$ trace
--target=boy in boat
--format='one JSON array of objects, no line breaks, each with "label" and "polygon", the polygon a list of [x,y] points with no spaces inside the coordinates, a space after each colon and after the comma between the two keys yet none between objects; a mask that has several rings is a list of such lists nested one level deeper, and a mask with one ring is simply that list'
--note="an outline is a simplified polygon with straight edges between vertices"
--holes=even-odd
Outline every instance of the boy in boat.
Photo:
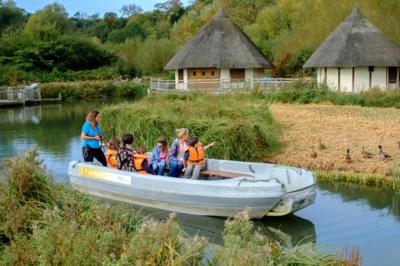
[{"label": "boy in boat", "polygon": [[203,147],[201,143],[197,137],[192,137],[189,141],[187,150],[185,151],[184,158],[184,167],[185,171],[184,178],[199,179],[200,171],[205,169],[206,164],[204,152],[209,148],[216,144],[213,142]]},{"label": "boy in boat", "polygon": [[134,171],[133,160],[133,156],[136,152],[133,149],[131,145],[132,145],[134,138],[132,134],[128,133],[127,133],[123,135],[122,140],[122,145],[118,151],[117,157],[118,169],[128,171]]},{"label": "boy in boat", "polygon": [[149,164],[149,161],[145,151],[147,151],[145,147],[140,147],[137,151],[137,153],[133,155],[133,157],[134,167],[136,171],[142,174],[151,174],[153,173],[152,168]]},{"label": "boy in boat", "polygon": [[112,138],[107,144],[107,149],[106,153],[105,153],[108,166],[112,168],[117,168],[118,166],[117,158],[119,145],[120,145],[120,141],[118,139]]}]

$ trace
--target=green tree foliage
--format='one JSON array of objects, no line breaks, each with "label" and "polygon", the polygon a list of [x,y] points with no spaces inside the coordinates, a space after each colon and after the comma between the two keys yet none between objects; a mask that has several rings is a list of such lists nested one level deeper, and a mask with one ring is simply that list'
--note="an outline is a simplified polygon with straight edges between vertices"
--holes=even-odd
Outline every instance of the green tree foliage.
[{"label": "green tree foliage", "polygon": [[[2,67],[0,74],[0,82],[16,82],[14,77],[30,80],[32,76],[52,73],[54,69],[62,72],[60,76],[66,76],[65,72],[89,70],[98,67],[109,67],[110,71],[99,71],[114,73],[116,69],[124,76],[167,74],[162,71],[166,62],[211,19],[219,8],[223,7],[232,20],[246,32],[256,45],[277,67],[269,73],[274,76],[284,77],[312,75],[312,70],[305,70],[301,67],[309,57],[336,27],[346,18],[357,4],[366,17],[390,38],[400,46],[400,0],[352,0],[344,1],[318,0],[194,0],[186,7],[178,0],[169,0],[158,3],[153,11],[143,12],[139,6],[132,4],[123,6],[120,11],[121,16],[111,12],[107,13],[102,17],[98,14],[87,15],[79,12],[69,17],[62,5],[54,3],[30,15],[15,6],[15,2],[2,0],[0,4],[0,63]],[[82,75],[67,74],[71,77]]]}]

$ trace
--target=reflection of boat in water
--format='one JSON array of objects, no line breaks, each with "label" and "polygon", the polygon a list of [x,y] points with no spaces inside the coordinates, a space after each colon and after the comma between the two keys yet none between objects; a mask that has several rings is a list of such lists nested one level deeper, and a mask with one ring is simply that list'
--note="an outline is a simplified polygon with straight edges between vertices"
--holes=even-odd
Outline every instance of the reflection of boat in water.
[{"label": "reflection of boat in water", "polygon": [[[314,224],[310,221],[295,215],[289,215],[284,217],[270,217],[252,221],[254,225],[254,229],[266,236],[270,239],[275,240],[284,246],[289,248],[296,247],[300,247],[303,249],[313,249],[316,241],[316,234]],[[218,217],[197,216],[185,214],[177,214],[177,222],[181,225],[185,232],[192,236],[199,235],[206,237],[210,243],[221,245],[223,244],[222,232],[223,232],[226,219]],[[143,214],[152,216],[158,219],[166,219],[170,212],[153,209],[142,209]]]},{"label": "reflection of boat in water", "polygon": [[211,159],[207,159],[207,171],[217,177],[210,180],[195,180],[153,175],[146,175],[135,172],[121,171],[88,163],[70,162],[68,170],[68,174],[71,184],[78,189],[100,197],[126,202],[142,206],[187,214],[213,216],[230,217],[246,209],[252,218],[260,218],[264,216],[281,216],[289,214],[306,207],[315,202],[315,175],[311,172],[301,169],[262,163],[245,162]]}]

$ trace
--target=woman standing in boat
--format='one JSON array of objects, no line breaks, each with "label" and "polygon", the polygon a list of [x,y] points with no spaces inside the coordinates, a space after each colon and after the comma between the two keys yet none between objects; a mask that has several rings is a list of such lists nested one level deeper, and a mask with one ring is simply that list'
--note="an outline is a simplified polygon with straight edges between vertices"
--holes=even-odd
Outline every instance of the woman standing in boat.
[{"label": "woman standing in boat", "polygon": [[182,174],[183,165],[184,153],[188,146],[187,140],[188,138],[189,132],[187,128],[176,129],[178,138],[174,140],[171,146],[171,147],[168,160],[169,169],[168,176],[173,177],[177,177]]},{"label": "woman standing in boat", "polygon": [[101,148],[102,140],[102,133],[101,129],[99,125],[100,119],[100,113],[97,111],[90,111],[86,118],[86,122],[83,124],[81,132],[81,139],[83,140],[82,145],[82,149],[83,157],[85,162],[92,162],[95,157],[103,166],[107,166],[107,161],[105,156]]}]

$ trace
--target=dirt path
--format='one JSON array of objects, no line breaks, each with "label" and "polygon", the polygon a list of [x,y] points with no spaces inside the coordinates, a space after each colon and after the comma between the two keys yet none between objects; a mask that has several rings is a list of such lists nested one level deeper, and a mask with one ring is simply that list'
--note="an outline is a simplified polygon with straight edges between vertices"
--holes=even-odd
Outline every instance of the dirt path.
[{"label": "dirt path", "polygon": [[[270,109],[275,118],[280,122],[283,128],[282,142],[285,146],[282,153],[266,158],[267,161],[295,166],[306,167],[315,170],[325,170],[330,171],[335,170],[388,176],[392,174],[393,165],[399,165],[400,155],[400,110],[389,108],[371,108],[351,106],[340,106],[316,104],[306,105],[282,104],[271,104]],[[391,161],[385,161],[378,157],[378,145],[382,145],[385,152],[396,158]],[[362,147],[367,151],[373,153],[373,158],[363,158],[361,153]],[[347,147],[351,152],[351,163],[345,160]],[[319,138],[324,146],[325,144],[326,149],[319,149]],[[313,147],[317,155],[316,159],[311,157]]]}]

